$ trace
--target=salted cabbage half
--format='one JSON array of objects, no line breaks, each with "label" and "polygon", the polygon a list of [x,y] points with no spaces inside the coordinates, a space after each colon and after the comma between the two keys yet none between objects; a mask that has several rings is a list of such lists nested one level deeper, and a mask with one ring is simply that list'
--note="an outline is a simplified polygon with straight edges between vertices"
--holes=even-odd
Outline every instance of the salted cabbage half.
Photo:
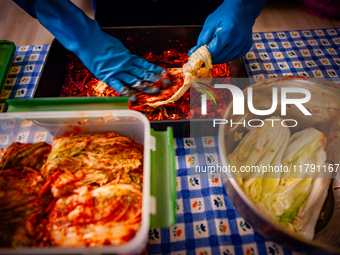
[{"label": "salted cabbage half", "polygon": [[[236,166],[238,171],[237,175],[239,183],[242,185],[246,193],[255,201],[260,201],[269,195],[277,186],[280,176],[280,172],[269,173],[262,171],[267,167],[279,164],[285,149],[287,147],[290,135],[290,131],[288,127],[284,127],[278,123],[283,120],[277,117],[271,117],[271,118],[264,120],[264,125],[261,127],[255,127],[251,129],[239,143],[235,150],[230,154],[228,156],[228,163],[232,166]],[[252,170],[248,172],[244,171],[247,169]]]},{"label": "salted cabbage half", "polygon": [[[228,155],[228,161],[231,166],[236,166],[239,172],[236,176],[240,185],[251,199],[261,210],[266,215],[286,228],[288,231],[296,233],[308,239],[313,239],[315,226],[323,204],[327,195],[328,188],[331,180],[331,173],[318,173],[314,167],[314,171],[311,166],[323,166],[326,164],[326,149],[327,139],[323,133],[313,128],[307,128],[301,131],[294,133],[291,137],[289,128],[281,125],[272,125],[272,119],[277,119],[277,117],[273,117],[264,121],[265,124],[260,128],[252,128],[241,141],[232,153]],[[275,166],[280,167],[281,171],[269,171],[268,167],[266,169],[262,166]],[[241,168],[247,166],[256,172],[244,173],[240,172]]]}]

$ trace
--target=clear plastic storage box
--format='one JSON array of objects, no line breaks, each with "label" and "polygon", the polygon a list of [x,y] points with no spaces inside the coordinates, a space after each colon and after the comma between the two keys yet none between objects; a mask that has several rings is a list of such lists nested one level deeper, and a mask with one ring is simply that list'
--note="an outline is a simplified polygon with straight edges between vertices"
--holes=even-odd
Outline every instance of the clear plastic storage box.
[{"label": "clear plastic storage box", "polygon": [[[160,214],[164,214],[164,210],[168,210],[166,206],[160,202],[157,204],[155,196],[150,195],[150,191],[157,192],[150,186],[151,180],[151,169],[154,168],[150,160],[159,156],[152,154],[157,152],[157,135],[154,131],[150,129],[150,124],[146,117],[139,112],[127,110],[93,110],[89,111],[61,111],[39,112],[21,112],[5,113],[0,115],[0,148],[5,148],[13,142],[17,141],[23,143],[33,143],[44,141],[50,144],[54,136],[64,134],[65,132],[98,133],[114,132],[128,137],[144,146],[144,168],[143,177],[144,181],[143,190],[142,219],[140,228],[136,235],[127,243],[120,246],[110,246],[67,248],[52,247],[44,248],[0,248],[0,254],[118,254],[138,254],[146,247],[148,238],[148,233],[150,226],[150,215],[162,211]],[[171,187],[170,196],[175,199],[176,194],[172,186],[174,173],[173,155],[165,156],[169,161],[162,164],[172,165],[168,182],[165,186]],[[171,135],[161,143],[171,143],[169,145],[163,144],[170,149],[173,142]],[[165,221],[170,225],[174,224],[175,212],[171,220]],[[158,152],[162,151],[166,153],[167,149],[159,148]],[[151,216],[151,221],[156,222],[155,216]],[[173,151],[173,143],[172,148],[169,150],[171,155]],[[168,217],[171,214],[166,213]]]}]

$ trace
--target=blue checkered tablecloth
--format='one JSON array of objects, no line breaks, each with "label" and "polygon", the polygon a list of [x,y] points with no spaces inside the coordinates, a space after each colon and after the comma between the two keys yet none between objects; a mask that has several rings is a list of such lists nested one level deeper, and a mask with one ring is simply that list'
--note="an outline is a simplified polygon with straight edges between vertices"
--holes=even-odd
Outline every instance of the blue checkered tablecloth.
[{"label": "blue checkered tablecloth", "polygon": [[292,254],[292,252],[266,239],[256,232],[252,228],[238,213],[230,201],[223,185],[221,182],[220,174],[194,175],[190,174],[190,168],[196,165],[199,159],[199,166],[204,160],[206,165],[222,165],[219,160],[219,154],[217,137],[197,137],[193,138],[175,138],[177,178],[176,182],[177,190],[177,200],[176,204],[177,216],[177,224],[169,229],[164,229],[154,228],[149,231],[150,254],[197,254],[201,255],[214,254],[245,254],[249,255],[258,254]]},{"label": "blue checkered tablecloth", "polygon": [[[191,137],[189,138],[175,138],[177,178],[176,182],[177,190],[177,224],[168,229],[153,228],[149,232],[149,254],[224,254],[244,254],[248,255],[259,254],[293,254],[295,253],[280,246],[261,236],[240,216],[231,203],[221,182],[219,174],[210,174],[209,176],[195,175],[190,174],[190,167],[198,160],[210,164],[220,164],[217,143],[217,137]],[[340,29],[326,29],[257,33],[253,33],[253,46],[244,58],[249,75],[257,81],[270,77],[293,75],[332,78],[340,76]],[[0,103],[1,108],[4,108],[6,98],[30,98],[34,92],[49,45],[17,46],[14,60],[7,78]],[[40,139],[44,134],[34,134]],[[5,140],[0,136],[0,144]]]},{"label": "blue checkered tablecloth", "polygon": [[5,109],[5,105],[6,99],[23,98],[31,98],[35,91],[38,80],[40,74],[50,45],[33,45],[29,46],[17,46],[16,49],[15,54],[12,65],[5,81],[4,87],[1,94],[0,105],[0,111],[3,111]]},{"label": "blue checkered tablecloth", "polygon": [[270,77],[297,75],[306,77],[333,78],[340,76],[339,70],[340,66],[340,29],[331,28],[333,29],[304,30],[300,31],[270,32],[253,34],[253,47],[244,57],[250,77],[254,77],[256,81]]}]

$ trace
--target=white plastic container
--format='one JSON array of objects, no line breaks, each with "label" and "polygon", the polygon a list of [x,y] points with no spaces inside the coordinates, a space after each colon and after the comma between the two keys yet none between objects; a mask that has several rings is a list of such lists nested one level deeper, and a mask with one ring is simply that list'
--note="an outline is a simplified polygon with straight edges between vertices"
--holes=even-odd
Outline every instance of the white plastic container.
[{"label": "white plastic container", "polygon": [[4,113],[0,115],[0,148],[5,148],[13,142],[17,141],[23,143],[34,143],[44,141],[51,143],[54,136],[63,134],[67,132],[94,133],[99,133],[114,132],[121,135],[126,136],[144,146],[143,179],[144,179],[143,190],[142,217],[140,229],[134,237],[124,245],[118,246],[79,247],[75,248],[44,247],[40,248],[0,248],[0,254],[106,254],[137,254],[143,251],[147,244],[150,221],[150,150],[155,148],[155,139],[150,134],[150,123],[144,115],[136,111],[124,110],[106,110],[102,111],[66,111],[44,112],[30,112]]}]

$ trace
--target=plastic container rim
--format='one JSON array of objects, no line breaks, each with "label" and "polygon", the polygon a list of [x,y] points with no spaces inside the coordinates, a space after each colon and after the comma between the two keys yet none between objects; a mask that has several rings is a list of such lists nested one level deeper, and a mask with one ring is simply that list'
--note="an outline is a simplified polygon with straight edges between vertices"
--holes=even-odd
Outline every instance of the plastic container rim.
[{"label": "plastic container rim", "polygon": [[65,117],[65,118],[82,117],[134,117],[142,122],[144,127],[144,141],[143,179],[148,181],[143,184],[142,220],[139,230],[133,238],[128,242],[122,245],[116,246],[77,247],[36,247],[14,248],[0,248],[0,254],[4,253],[9,254],[72,254],[89,254],[114,253],[135,254],[141,252],[145,247],[147,240],[150,222],[150,163],[151,135],[150,124],[147,118],[142,113],[131,110],[90,110],[86,111],[61,111],[39,112],[23,112],[4,113],[0,115],[0,120],[21,119],[49,119]]}]

